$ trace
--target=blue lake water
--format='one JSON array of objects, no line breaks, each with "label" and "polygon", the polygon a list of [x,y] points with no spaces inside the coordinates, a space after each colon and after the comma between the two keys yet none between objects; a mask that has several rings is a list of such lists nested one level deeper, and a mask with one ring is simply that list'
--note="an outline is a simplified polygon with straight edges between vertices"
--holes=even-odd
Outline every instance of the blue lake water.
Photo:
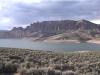
[{"label": "blue lake water", "polygon": [[17,48],[22,48],[31,49],[40,50],[44,50],[59,51],[74,51],[89,50],[91,51],[96,50],[96,51],[100,50],[100,44],[88,43],[53,43],[39,42],[33,42],[29,40],[23,39],[24,40],[20,39],[0,39],[0,47],[4,47]]}]

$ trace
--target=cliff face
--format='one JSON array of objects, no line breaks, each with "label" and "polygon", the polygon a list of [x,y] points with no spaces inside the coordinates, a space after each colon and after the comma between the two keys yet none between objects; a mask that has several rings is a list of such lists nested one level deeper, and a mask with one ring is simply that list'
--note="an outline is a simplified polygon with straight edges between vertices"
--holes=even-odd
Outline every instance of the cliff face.
[{"label": "cliff face", "polygon": [[98,33],[100,32],[100,26],[91,22],[90,22],[86,20],[72,21],[74,20],[63,20],[61,21],[48,21],[38,22],[34,23],[29,26],[28,26],[25,28],[20,27],[16,28],[16,27],[11,30],[12,31],[4,32],[0,32],[0,38],[5,38],[3,37],[10,38],[16,38],[31,37],[45,37],[55,35],[60,33],[64,33],[70,31],[68,32],[75,31],[80,31],[78,30],[88,31],[89,33],[89,31],[93,32]]}]

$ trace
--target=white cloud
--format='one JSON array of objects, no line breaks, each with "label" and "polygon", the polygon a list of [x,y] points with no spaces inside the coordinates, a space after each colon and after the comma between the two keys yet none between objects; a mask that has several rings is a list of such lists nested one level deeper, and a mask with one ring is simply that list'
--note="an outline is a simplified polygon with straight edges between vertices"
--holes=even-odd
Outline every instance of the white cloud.
[{"label": "white cloud", "polygon": [[19,2],[29,4],[35,3],[39,3],[44,0],[12,0],[15,2]]},{"label": "white cloud", "polygon": [[15,26],[21,26],[25,27],[26,25],[31,23],[35,21],[48,20],[66,19],[84,19],[93,20],[93,22],[98,23],[100,23],[100,20],[94,20],[96,19],[100,19],[100,16],[98,15],[100,12],[100,11],[98,11],[100,8],[99,6],[100,0],[92,0],[94,1],[90,0],[0,0],[0,29],[4,28],[7,29],[8,29]]},{"label": "white cloud", "polygon": [[27,3],[38,3],[44,0],[0,0],[0,2],[5,3],[9,3],[7,2],[14,3],[18,2]]},{"label": "white cloud", "polygon": [[100,24],[100,19],[96,20],[92,20],[91,22],[98,24]]},{"label": "white cloud", "polygon": [[1,11],[2,7],[0,4],[0,9]]},{"label": "white cloud", "polygon": [[13,27],[17,27],[22,26],[24,28],[29,25],[26,24],[20,25],[15,24],[14,20],[10,18],[6,17],[2,17],[4,18],[0,19],[0,30],[4,30],[2,29],[7,30],[5,29],[9,30],[13,28]]},{"label": "white cloud", "polygon": [[6,23],[11,21],[10,18],[3,17],[0,21],[0,23]]}]

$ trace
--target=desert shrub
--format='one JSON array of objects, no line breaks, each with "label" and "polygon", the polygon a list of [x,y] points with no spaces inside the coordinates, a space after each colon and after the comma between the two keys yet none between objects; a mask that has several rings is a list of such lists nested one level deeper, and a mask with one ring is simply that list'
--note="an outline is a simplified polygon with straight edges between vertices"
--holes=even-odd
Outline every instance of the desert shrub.
[{"label": "desert shrub", "polygon": [[33,58],[31,57],[26,57],[25,61],[32,62],[33,62]]},{"label": "desert shrub", "polygon": [[63,74],[61,75],[76,75],[74,71],[65,71],[61,73]]},{"label": "desert shrub", "polygon": [[2,73],[4,68],[4,63],[0,63],[0,73]]},{"label": "desert shrub", "polygon": [[43,75],[43,71],[41,70],[35,69],[37,70],[33,70],[32,74],[33,72],[33,75]]},{"label": "desert shrub", "polygon": [[4,73],[16,73],[17,71],[17,65],[15,64],[9,63],[5,63],[3,70]]},{"label": "desert shrub", "polygon": [[0,63],[0,73],[16,73],[17,71],[17,65],[16,64],[8,63]]},{"label": "desert shrub", "polygon": [[29,62],[25,62],[25,66],[28,70],[29,69],[32,67],[32,64]]},{"label": "desert shrub", "polygon": [[74,69],[75,69],[73,65],[63,65],[62,68],[64,70],[70,70],[74,71]]},{"label": "desert shrub", "polygon": [[47,73],[47,75],[55,75],[55,71],[54,70],[50,70],[50,68]]},{"label": "desert shrub", "polygon": [[9,58],[12,59],[18,59],[16,60],[21,59],[21,57],[16,55],[10,55]]},{"label": "desert shrub", "polygon": [[54,68],[56,70],[61,70],[61,68],[60,64],[58,65],[54,65],[53,69]]},{"label": "desert shrub", "polygon": [[20,70],[20,75],[26,75],[27,69],[23,68],[21,69]]},{"label": "desert shrub", "polygon": [[60,65],[55,65],[54,68],[55,70],[59,70],[63,71],[68,70],[74,70],[74,66],[70,65],[65,64],[67,65],[62,65],[58,64]]},{"label": "desert shrub", "polygon": [[55,75],[62,75],[62,71],[58,70],[55,70]]},{"label": "desert shrub", "polygon": [[20,75],[45,75],[46,73],[42,70],[32,68],[28,69],[23,68],[22,70],[21,68]]}]

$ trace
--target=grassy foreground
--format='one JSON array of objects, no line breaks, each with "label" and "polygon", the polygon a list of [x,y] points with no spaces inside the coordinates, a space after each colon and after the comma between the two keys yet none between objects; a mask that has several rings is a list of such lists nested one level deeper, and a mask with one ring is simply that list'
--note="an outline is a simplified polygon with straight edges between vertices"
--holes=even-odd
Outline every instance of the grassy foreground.
[{"label": "grassy foreground", "polygon": [[64,53],[57,53],[49,51],[32,50],[26,49],[9,48],[0,48],[0,75],[100,75],[100,52],[80,52]]}]

